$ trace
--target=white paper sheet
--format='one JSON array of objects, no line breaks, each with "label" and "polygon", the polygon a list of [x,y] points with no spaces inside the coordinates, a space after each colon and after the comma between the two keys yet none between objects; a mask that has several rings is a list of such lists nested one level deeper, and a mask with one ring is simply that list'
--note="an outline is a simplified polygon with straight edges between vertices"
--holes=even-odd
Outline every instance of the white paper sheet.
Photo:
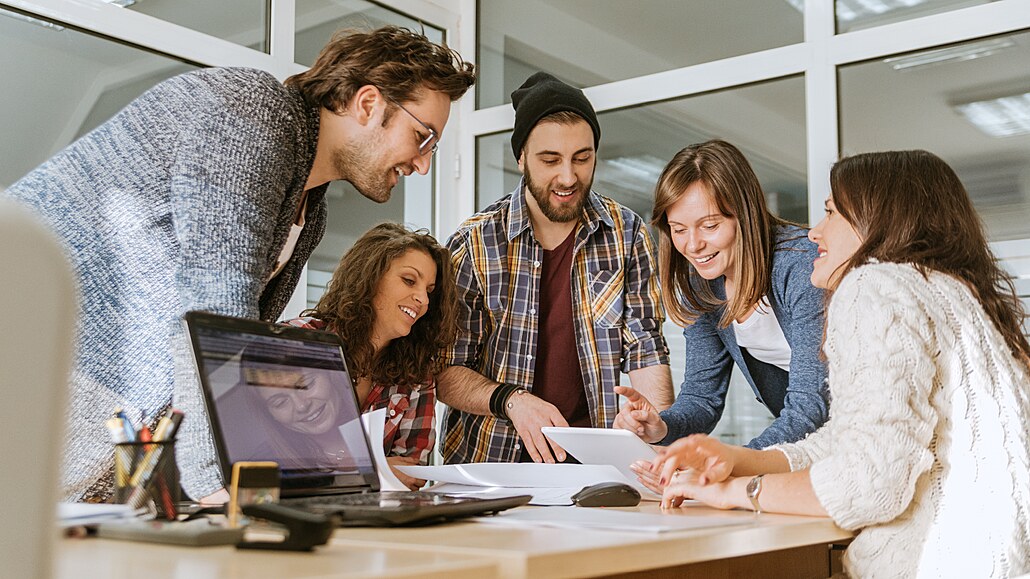
[{"label": "white paper sheet", "polygon": [[395,475],[387,462],[383,448],[384,427],[386,412],[385,407],[362,415],[361,419],[368,437],[377,469],[381,490],[386,491],[410,491]]},{"label": "white paper sheet", "polygon": [[102,522],[113,521],[119,519],[135,519],[136,513],[131,506],[123,504],[61,503],[57,504],[58,526],[63,527],[94,525]]},{"label": "white paper sheet", "polygon": [[533,499],[528,504],[536,506],[569,506],[573,504],[571,497],[581,488],[537,488],[527,487],[513,488],[478,486],[453,483],[440,483],[424,489],[429,492],[437,492],[451,495],[487,498],[501,498],[527,494],[532,495]]},{"label": "white paper sheet", "polygon": [[478,517],[469,519],[476,522],[529,527],[536,526],[547,526],[567,528],[658,533],[724,526],[749,525],[755,520],[751,517],[692,516],[680,513],[674,514],[657,514],[621,511],[616,511],[607,509],[574,507],[562,509],[519,509],[507,511],[491,517]]},{"label": "white paper sheet", "polygon": [[578,488],[608,481],[631,483],[615,467],[608,465],[552,464],[540,463],[465,463],[459,464],[432,466],[402,466],[398,469],[411,476],[428,480],[478,486],[517,488]]}]

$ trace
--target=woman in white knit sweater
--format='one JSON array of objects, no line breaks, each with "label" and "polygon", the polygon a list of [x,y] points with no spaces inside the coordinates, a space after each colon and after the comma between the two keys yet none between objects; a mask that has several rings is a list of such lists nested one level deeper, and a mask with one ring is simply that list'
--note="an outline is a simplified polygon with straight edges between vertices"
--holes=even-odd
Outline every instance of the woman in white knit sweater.
[{"label": "woman in white knit sweater", "polygon": [[856,155],[839,161],[831,172],[831,194],[824,219],[809,235],[820,249],[812,277],[813,284],[831,290],[824,349],[828,363],[831,398],[830,421],[802,441],[758,450],[729,446],[700,434],[681,440],[664,451],[653,466],[666,486],[662,506],[675,508],[687,497],[719,507],[829,516],[844,529],[861,530],[845,555],[845,571],[856,577],[1003,577],[1030,572],[1030,452],[1027,445],[1030,420],[1030,346],[1020,330],[1024,313],[1009,280],[991,255],[979,220],[962,184],[946,162],[923,150]]}]

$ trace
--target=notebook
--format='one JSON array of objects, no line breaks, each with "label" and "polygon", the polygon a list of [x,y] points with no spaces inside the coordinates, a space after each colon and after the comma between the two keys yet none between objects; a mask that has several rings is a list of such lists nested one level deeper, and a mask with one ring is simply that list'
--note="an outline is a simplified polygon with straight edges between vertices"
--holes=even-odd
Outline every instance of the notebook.
[{"label": "notebook", "polygon": [[380,492],[376,466],[360,417],[360,411],[339,338],[335,334],[200,312],[188,312],[185,317],[224,481],[229,479],[234,461],[275,461],[281,466],[281,503],[313,512],[338,515],[343,525],[401,525],[424,524],[483,514],[492,514],[529,502],[530,496],[483,499],[424,492]]}]

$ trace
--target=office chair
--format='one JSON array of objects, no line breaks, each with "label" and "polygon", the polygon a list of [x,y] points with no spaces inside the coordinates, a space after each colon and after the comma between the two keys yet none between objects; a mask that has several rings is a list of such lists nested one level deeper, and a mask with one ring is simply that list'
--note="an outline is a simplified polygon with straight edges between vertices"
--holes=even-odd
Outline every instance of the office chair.
[{"label": "office chair", "polygon": [[9,577],[50,577],[57,532],[55,507],[58,500],[60,448],[65,426],[65,402],[69,371],[72,362],[76,308],[73,276],[57,241],[25,208],[0,198],[0,422],[3,426],[0,444],[0,560],[4,563],[0,574]]}]

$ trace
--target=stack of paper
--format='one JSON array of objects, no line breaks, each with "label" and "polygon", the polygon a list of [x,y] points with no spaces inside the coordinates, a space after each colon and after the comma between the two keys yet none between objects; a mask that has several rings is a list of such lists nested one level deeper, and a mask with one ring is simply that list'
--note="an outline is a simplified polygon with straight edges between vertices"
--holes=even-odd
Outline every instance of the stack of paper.
[{"label": "stack of paper", "polygon": [[122,504],[60,503],[57,510],[58,518],[58,526],[62,528],[93,525],[120,519],[130,519],[136,517],[136,513],[131,506]]},{"label": "stack of paper", "polygon": [[517,509],[505,512],[492,517],[477,517],[473,521],[485,523],[518,526],[550,526],[564,528],[570,528],[658,533],[724,526],[743,525],[753,524],[754,519],[747,517],[691,516],[676,514],[656,514],[589,508],[575,508],[573,509]]}]

